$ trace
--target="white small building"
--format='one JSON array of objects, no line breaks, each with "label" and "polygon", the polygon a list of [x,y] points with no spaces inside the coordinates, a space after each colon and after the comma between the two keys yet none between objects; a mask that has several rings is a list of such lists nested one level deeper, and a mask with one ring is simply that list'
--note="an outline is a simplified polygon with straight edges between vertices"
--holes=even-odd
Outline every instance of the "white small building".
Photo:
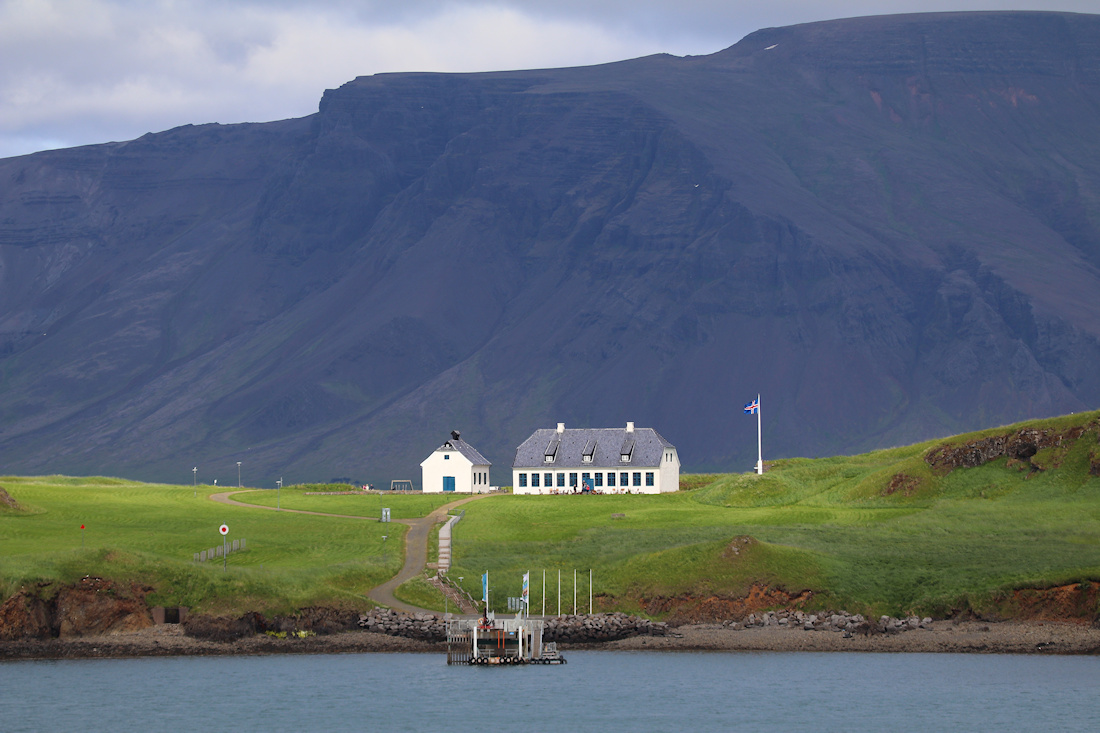
[{"label": "white small building", "polygon": [[462,493],[482,493],[490,490],[489,473],[491,464],[473,447],[461,439],[459,431],[452,431],[451,439],[447,441],[422,462],[422,490],[427,493],[451,492]]},{"label": "white small building", "polygon": [[652,494],[678,491],[680,463],[676,448],[652,428],[635,428],[633,422],[627,422],[625,428],[589,429],[566,429],[563,423],[558,423],[557,429],[538,429],[517,449],[513,467],[513,494],[573,493],[587,488],[597,493],[639,493]]}]

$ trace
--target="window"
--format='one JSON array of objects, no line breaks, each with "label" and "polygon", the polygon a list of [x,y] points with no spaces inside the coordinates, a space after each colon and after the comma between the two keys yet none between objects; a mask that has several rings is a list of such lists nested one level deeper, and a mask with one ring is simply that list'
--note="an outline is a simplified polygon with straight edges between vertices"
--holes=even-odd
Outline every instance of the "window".
[{"label": "window", "polygon": [[646,477],[645,481],[646,481],[645,485],[649,487],[654,486],[654,472],[646,472]]},{"label": "window", "polygon": [[628,477],[628,473],[622,472],[619,477],[620,479],[620,486],[625,487],[629,485]]},{"label": "window", "polygon": [[603,474],[600,472],[596,472],[594,478],[596,487],[603,487]]},{"label": "window", "polygon": [[592,456],[590,455],[584,455],[586,456],[582,456],[582,462],[585,463],[591,463],[592,461]]},{"label": "window", "polygon": [[448,460],[450,459],[450,455],[449,454],[445,454],[444,456],[444,460]]},{"label": "window", "polygon": [[531,487],[539,487],[539,478],[540,478],[538,473],[531,473]]},{"label": "window", "polygon": [[565,473],[557,473],[557,487],[565,487]]},{"label": "window", "polygon": [[519,473],[519,487],[527,487],[527,473]]},{"label": "window", "polygon": [[544,473],[544,486],[548,488],[553,486],[553,474],[549,473]]},{"label": "window", "polygon": [[575,488],[577,485],[577,473],[571,471],[570,476],[570,486]]},{"label": "window", "polygon": [[613,472],[608,472],[607,477],[609,487],[614,487],[616,484],[615,477],[616,479],[616,474]]},{"label": "window", "polygon": [[637,487],[641,487],[641,472],[633,472],[633,486]]}]

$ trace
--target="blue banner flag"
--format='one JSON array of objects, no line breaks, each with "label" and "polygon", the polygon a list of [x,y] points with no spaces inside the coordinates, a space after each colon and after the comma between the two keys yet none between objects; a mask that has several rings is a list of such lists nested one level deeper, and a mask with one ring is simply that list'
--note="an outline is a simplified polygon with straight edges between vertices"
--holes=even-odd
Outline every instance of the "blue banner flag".
[{"label": "blue banner flag", "polygon": [[482,578],[483,592],[483,600],[487,605],[488,601],[488,572],[484,573]]},{"label": "blue banner flag", "polygon": [[525,602],[530,602],[528,601],[529,595],[529,571],[523,575],[521,596]]},{"label": "blue banner flag", "polygon": [[751,402],[745,404],[744,409],[745,414],[754,414],[758,412],[759,408],[759,397]]}]

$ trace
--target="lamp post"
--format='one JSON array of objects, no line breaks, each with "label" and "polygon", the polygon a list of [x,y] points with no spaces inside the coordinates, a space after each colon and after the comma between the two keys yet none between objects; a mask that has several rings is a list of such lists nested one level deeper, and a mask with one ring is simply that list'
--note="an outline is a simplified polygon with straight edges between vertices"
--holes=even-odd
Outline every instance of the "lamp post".
[{"label": "lamp post", "polygon": [[279,511],[281,506],[281,489],[283,482],[282,476],[277,482],[277,511]]},{"label": "lamp post", "polygon": [[387,561],[386,546],[387,535],[382,536],[383,545],[382,543],[383,555],[383,560],[384,566]]},{"label": "lamp post", "polygon": [[194,498],[197,498],[197,467],[193,467],[193,484]]},{"label": "lamp post", "polygon": [[241,467],[242,463],[241,461],[237,461],[238,471],[238,488],[242,488],[241,479]]}]

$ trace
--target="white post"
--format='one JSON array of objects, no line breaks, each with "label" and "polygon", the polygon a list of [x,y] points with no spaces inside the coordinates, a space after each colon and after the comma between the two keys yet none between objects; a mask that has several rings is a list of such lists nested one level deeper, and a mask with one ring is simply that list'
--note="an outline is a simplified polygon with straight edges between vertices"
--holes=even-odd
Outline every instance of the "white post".
[{"label": "white post", "polygon": [[557,616],[561,617],[561,578],[560,567],[558,573],[558,583],[557,606]]},{"label": "white post", "polygon": [[545,617],[545,582],[546,578],[545,573],[545,569],[543,570],[542,587],[542,616]]},{"label": "white post", "polygon": [[589,614],[592,615],[593,613],[593,600],[592,579],[592,575],[593,571],[590,567],[590,609]]},{"label": "white post", "polygon": [[573,592],[574,600],[574,615],[577,615],[577,571],[575,568],[574,573]]},{"label": "white post", "polygon": [[758,393],[757,407],[758,423],[758,453],[757,474],[761,476],[763,472],[762,451],[761,424],[761,416],[762,410],[760,396]]}]

